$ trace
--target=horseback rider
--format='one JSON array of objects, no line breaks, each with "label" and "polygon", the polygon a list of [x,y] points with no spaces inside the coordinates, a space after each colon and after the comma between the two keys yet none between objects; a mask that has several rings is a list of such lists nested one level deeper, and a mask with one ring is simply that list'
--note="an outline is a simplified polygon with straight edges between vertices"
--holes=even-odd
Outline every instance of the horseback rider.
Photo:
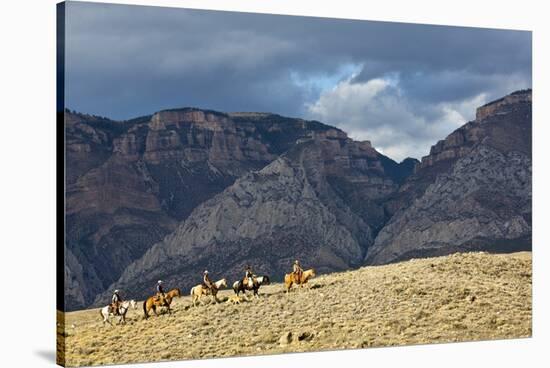
[{"label": "horseback rider", "polygon": [[210,279],[208,275],[208,271],[206,269],[203,273],[203,287],[204,285],[207,289],[212,291],[215,287],[213,283]]},{"label": "horseback rider", "polygon": [[295,278],[298,282],[295,283],[301,283],[302,273],[303,275],[303,270],[298,260],[295,260],[294,264],[293,265],[293,271]]},{"label": "horseback rider", "polygon": [[247,265],[246,269],[245,270],[245,276],[243,280],[243,283],[246,285],[253,284],[257,284],[257,282],[253,273],[250,265]]},{"label": "horseback rider", "polygon": [[162,280],[158,280],[156,287],[156,300],[158,301],[161,296],[164,298],[165,298],[165,294],[163,286],[163,282]]},{"label": "horseback rider", "polygon": [[120,291],[117,289],[115,289],[111,301],[111,307],[115,315],[119,315],[119,307],[123,300],[122,299],[120,295]]}]

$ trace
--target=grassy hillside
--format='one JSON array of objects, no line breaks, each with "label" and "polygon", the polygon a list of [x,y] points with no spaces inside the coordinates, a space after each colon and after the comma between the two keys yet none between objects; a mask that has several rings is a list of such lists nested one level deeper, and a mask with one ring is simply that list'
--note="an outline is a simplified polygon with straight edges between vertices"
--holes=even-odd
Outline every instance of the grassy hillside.
[{"label": "grassy hillside", "polygon": [[[102,326],[98,309],[65,313],[65,333],[61,324],[57,333],[66,339],[66,364],[72,366],[246,355],[414,344],[525,337],[531,336],[532,319],[531,302],[531,252],[503,255],[476,253],[456,254],[444,257],[421,259],[383,266],[367,267],[352,271],[322,275],[312,280],[310,290],[297,290],[286,296],[280,283],[261,288],[262,298],[235,305],[226,302],[192,307],[188,295],[177,300],[173,304],[174,313],[144,320],[141,302],[136,310],[130,310],[127,326]],[[219,296],[223,300],[234,294],[232,290],[225,290]]]}]

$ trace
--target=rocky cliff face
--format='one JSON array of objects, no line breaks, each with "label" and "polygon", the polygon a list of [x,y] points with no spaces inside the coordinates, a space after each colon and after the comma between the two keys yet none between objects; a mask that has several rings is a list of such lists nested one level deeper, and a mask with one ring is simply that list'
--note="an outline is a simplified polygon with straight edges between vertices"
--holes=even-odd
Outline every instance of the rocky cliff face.
[{"label": "rocky cliff face", "polygon": [[455,160],[467,155],[473,147],[482,141],[486,144],[505,150],[513,149],[530,154],[531,146],[531,127],[530,123],[531,115],[531,90],[519,91],[487,104],[477,109],[476,114],[476,120],[468,123],[455,131],[432,147],[429,155],[422,158],[420,168],[427,168],[443,161]]},{"label": "rocky cliff face", "polygon": [[[274,114],[246,113],[224,114],[218,112],[194,109],[164,110],[153,115],[122,122],[86,115],[67,112],[65,116],[67,144],[67,246],[68,250],[66,271],[67,287],[67,307],[72,309],[89,305],[99,293],[120,277],[123,270],[142,255],[154,244],[176,229],[179,222],[184,221],[195,208],[233,184],[237,178],[264,167],[295,145],[298,141],[319,140],[344,142],[348,139],[342,131],[317,122],[286,118]],[[354,166],[368,165],[358,157],[367,152],[371,157],[368,170],[383,170],[384,165],[393,169],[390,177],[407,175],[408,167],[402,167],[387,158],[383,165],[376,159],[378,155],[367,142],[350,144],[349,155],[334,156],[327,160],[327,170],[338,172],[334,167],[348,167],[349,175],[354,176]],[[373,214],[378,226],[384,222],[383,213]]]},{"label": "rocky cliff face", "polygon": [[377,236],[375,243],[369,250],[366,259],[367,264],[381,264],[413,257],[448,254],[456,251],[471,250],[482,250],[505,251],[531,249],[531,91],[520,91],[488,104],[478,109],[476,120],[466,124],[432,147],[430,155],[423,158],[414,175],[410,176],[394,197],[389,202],[394,215]]},{"label": "rocky cliff face", "polygon": [[200,281],[202,271],[207,267],[215,278],[238,279],[248,263],[259,273],[266,273],[277,279],[289,270],[292,261],[299,257],[305,266],[328,272],[428,255],[440,255],[465,250],[511,251],[531,248],[531,90],[517,92],[479,108],[476,120],[466,124],[432,147],[429,155],[420,162],[409,158],[399,164],[377,152],[368,141],[358,142],[350,139],[340,130],[320,123],[262,113],[222,113],[188,108],[162,111],[153,115],[122,122],[82,114],[66,113],[67,161],[66,189],[67,201],[66,303],[68,310],[105,303],[112,288],[123,289],[135,299],[151,294],[157,278],[165,280],[168,285],[187,289]]},{"label": "rocky cliff face", "polygon": [[[383,208],[384,199],[396,190],[398,185],[385,171],[380,155],[367,142],[354,142],[339,131],[327,131],[303,140],[263,169],[246,174],[221,193],[197,207],[187,219],[175,231],[153,247],[140,259],[129,266],[114,286],[131,291],[134,295],[143,296],[151,293],[157,279],[161,278],[169,284],[188,289],[201,281],[202,271],[207,267],[214,278],[226,277],[233,280],[241,276],[246,265],[253,264],[256,272],[280,278],[290,269],[294,258],[302,259],[307,267],[314,267],[321,272],[349,269],[361,265],[375,233],[387,220]],[[108,295],[102,295],[97,300],[99,305]]]}]

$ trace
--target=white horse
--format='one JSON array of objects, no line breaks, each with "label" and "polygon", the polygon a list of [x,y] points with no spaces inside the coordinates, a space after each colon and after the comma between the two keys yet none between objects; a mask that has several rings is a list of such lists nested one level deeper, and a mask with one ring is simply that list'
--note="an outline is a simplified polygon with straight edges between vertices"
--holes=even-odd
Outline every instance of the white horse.
[{"label": "white horse", "polygon": [[262,276],[260,276],[256,278],[257,281],[259,285],[268,285],[270,284],[270,280],[268,276],[266,275]]},{"label": "white horse", "polygon": [[[119,320],[117,324],[126,323],[125,316],[129,308],[131,307],[134,309],[136,308],[137,304],[135,300],[131,300],[129,301],[125,301],[119,304]],[[103,319],[103,325],[107,322],[112,325],[111,321],[109,319],[110,316],[115,316],[114,311],[111,305],[101,308],[100,313]]]},{"label": "white horse", "polygon": [[190,294],[192,296],[193,306],[196,306],[196,303],[201,301],[200,300],[203,295],[212,295],[217,303],[218,302],[217,295],[218,290],[227,287],[227,282],[225,278],[217,281],[213,283],[214,288],[212,289],[206,288],[201,284],[195,286],[191,289]]}]

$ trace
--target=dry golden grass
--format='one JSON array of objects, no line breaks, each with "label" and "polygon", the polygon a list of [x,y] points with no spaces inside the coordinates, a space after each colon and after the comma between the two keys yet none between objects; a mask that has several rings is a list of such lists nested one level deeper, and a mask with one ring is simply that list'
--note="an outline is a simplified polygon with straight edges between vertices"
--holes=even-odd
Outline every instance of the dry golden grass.
[{"label": "dry golden grass", "polygon": [[[57,332],[66,342],[65,356],[67,366],[91,365],[279,353],[478,340],[529,337],[532,330],[531,253],[523,252],[506,255],[492,255],[484,253],[467,253],[435,258],[414,260],[385,266],[367,267],[352,271],[324,275],[312,280],[310,290],[295,290],[288,296],[283,293],[283,287],[280,283],[261,288],[261,299],[232,303],[208,304],[192,308],[189,296],[177,299],[173,305],[174,312],[144,320],[141,302],[136,310],[129,311],[127,325],[119,326],[102,325],[98,309],[65,313],[65,332],[60,325]],[[227,289],[218,295],[224,301],[234,293]]]}]

